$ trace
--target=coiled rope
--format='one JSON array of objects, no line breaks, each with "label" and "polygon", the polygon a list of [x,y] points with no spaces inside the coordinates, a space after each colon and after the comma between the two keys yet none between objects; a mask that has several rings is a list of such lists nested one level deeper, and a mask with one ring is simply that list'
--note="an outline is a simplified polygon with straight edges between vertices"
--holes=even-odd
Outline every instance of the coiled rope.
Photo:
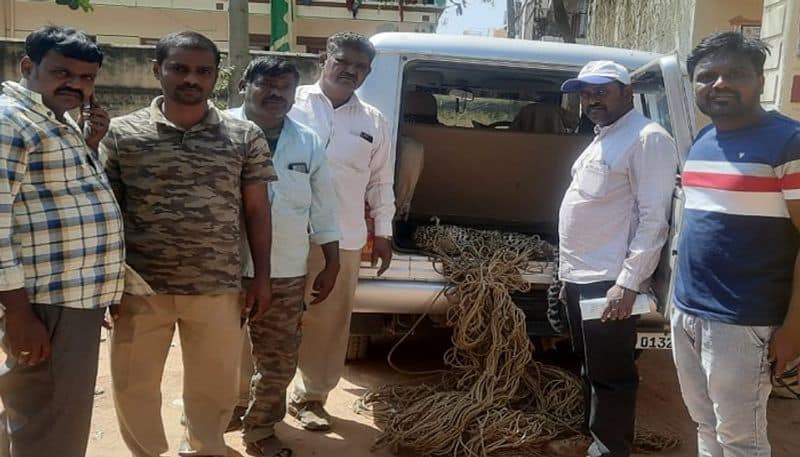
[{"label": "coiled rope", "polygon": [[[583,387],[578,378],[559,368],[533,361],[531,342],[526,332],[525,315],[513,302],[510,294],[528,291],[531,286],[521,277],[531,262],[551,261],[554,257],[554,247],[537,236],[477,230],[454,226],[434,225],[419,228],[414,235],[417,246],[432,255],[435,266],[449,283],[444,292],[450,302],[446,318],[447,324],[452,330],[452,346],[445,354],[446,373],[413,385],[381,386],[367,393],[359,402],[361,411],[371,410],[376,420],[383,428],[375,444],[375,448],[409,449],[422,456],[485,457],[526,456],[545,457],[544,446],[550,441],[579,434],[583,418]],[[654,451],[676,446],[678,440],[646,432],[637,436],[639,451]]]}]

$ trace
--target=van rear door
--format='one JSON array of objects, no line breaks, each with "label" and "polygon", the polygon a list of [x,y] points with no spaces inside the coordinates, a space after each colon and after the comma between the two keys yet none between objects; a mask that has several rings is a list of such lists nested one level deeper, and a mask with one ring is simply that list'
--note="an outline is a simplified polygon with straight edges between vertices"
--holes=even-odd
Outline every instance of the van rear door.
[{"label": "van rear door", "polygon": [[[676,142],[679,156],[680,168],[682,169],[695,134],[694,119],[694,104],[690,80],[682,64],[675,55],[662,57],[634,71],[631,75],[635,96],[635,105],[644,115],[659,123],[672,134]],[[683,192],[676,177],[669,237],[661,256],[660,262],[655,274],[653,286],[659,311],[663,316],[668,317],[671,310],[675,260],[684,200]]]}]

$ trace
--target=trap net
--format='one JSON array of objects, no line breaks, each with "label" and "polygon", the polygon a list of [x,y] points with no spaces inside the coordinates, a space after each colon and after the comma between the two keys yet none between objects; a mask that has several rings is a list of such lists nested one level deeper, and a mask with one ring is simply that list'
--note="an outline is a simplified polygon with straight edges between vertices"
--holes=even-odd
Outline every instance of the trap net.
[{"label": "trap net", "polygon": [[[452,331],[452,345],[444,355],[445,372],[414,384],[381,386],[366,393],[357,404],[359,412],[370,411],[382,430],[375,444],[375,448],[408,449],[421,456],[516,457],[526,456],[545,457],[545,446],[551,441],[580,434],[583,418],[583,388],[580,379],[560,368],[543,364],[533,359],[531,342],[526,331],[525,314],[512,300],[512,294],[528,292],[531,286],[522,277],[531,264],[552,261],[556,255],[554,246],[537,236],[472,229],[448,225],[420,226],[413,235],[417,246],[431,256],[438,271],[446,278],[448,285],[443,292],[450,302],[445,323]],[[637,452],[652,452],[677,446],[676,438],[641,430],[636,435]]]}]

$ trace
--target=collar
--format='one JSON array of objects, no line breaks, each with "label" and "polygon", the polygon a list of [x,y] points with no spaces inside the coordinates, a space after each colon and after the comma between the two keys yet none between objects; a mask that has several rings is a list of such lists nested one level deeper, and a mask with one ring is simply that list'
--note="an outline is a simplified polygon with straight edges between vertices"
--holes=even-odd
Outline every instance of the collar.
[{"label": "collar", "polygon": [[595,135],[607,134],[619,128],[622,128],[638,113],[635,108],[633,108],[618,119],[613,123],[609,125],[602,127],[596,125],[594,129]]},{"label": "collar", "polygon": [[[284,122],[278,144],[275,149],[280,149],[282,144],[286,144],[287,138],[291,137],[293,138],[298,130],[296,121],[290,118],[287,113],[284,119]],[[244,107],[244,105],[240,106],[240,107],[227,110],[226,113],[231,116],[243,120],[251,121],[247,117]],[[272,151],[274,155],[277,151]]]},{"label": "collar", "polygon": [[[309,86],[308,93],[322,97],[332,108],[333,106],[331,100],[325,94],[322,89],[319,80],[317,82]],[[352,106],[357,106],[361,104],[360,100],[357,94],[353,93],[349,100],[339,107],[333,110],[337,110]]]},{"label": "collar", "polygon": [[2,90],[3,94],[18,101],[20,104],[42,116],[47,118],[56,123],[64,123],[78,130],[79,128],[68,112],[64,113],[65,122],[59,121],[53,111],[43,103],[42,95],[29,89],[14,81],[6,81],[2,83]]},{"label": "collar", "polygon": [[[165,117],[162,108],[164,101],[164,96],[160,95],[153,99],[149,107],[150,122],[154,124],[162,124],[178,130],[183,130]],[[205,118],[197,124],[191,127],[190,130],[200,130],[217,125],[221,123],[221,115],[218,109],[209,101],[207,101],[209,109]]]},{"label": "collar", "polygon": [[[243,120],[251,121],[247,116],[243,105],[239,107],[226,110],[226,113],[236,118]],[[290,133],[294,132],[296,124],[294,120],[290,118],[288,114],[284,118],[283,128],[280,134]]]}]

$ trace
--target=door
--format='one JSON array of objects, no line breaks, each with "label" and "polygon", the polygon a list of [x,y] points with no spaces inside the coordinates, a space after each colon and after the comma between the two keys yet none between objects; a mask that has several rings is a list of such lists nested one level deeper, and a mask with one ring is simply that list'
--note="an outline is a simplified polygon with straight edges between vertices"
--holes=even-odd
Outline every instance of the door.
[{"label": "door", "polygon": [[[681,170],[685,162],[694,137],[694,104],[690,81],[682,64],[675,55],[662,57],[638,69],[631,74],[635,97],[635,107],[646,116],[662,125],[676,140]],[[672,211],[668,241],[663,249],[660,261],[654,276],[653,286],[659,311],[667,318],[671,310],[675,263],[681,218],[684,202],[684,196],[676,175],[676,185],[674,190]]]}]

